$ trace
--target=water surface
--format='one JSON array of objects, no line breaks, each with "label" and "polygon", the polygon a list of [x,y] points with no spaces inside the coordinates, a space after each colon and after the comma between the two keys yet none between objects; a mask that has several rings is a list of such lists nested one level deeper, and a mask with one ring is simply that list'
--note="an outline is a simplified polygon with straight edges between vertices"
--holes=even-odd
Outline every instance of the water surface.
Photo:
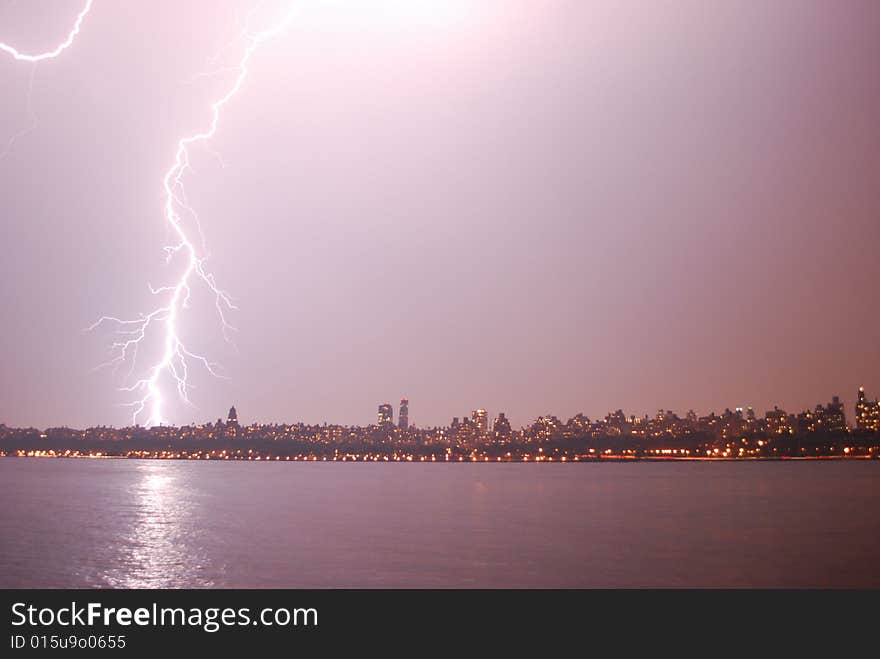
[{"label": "water surface", "polygon": [[880,587],[880,465],[877,461],[588,464],[438,464],[272,463],[0,458],[0,587],[488,587],[791,586]]}]

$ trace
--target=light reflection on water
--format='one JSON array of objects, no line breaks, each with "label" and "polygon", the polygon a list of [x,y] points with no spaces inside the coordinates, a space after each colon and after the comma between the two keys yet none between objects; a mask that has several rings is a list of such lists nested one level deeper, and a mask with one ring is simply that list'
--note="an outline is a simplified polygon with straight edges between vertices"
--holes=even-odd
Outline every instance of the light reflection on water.
[{"label": "light reflection on water", "polygon": [[739,463],[480,465],[230,463],[177,461],[4,459],[0,463],[0,587],[393,587],[880,586],[876,553],[880,536],[880,463]]},{"label": "light reflection on water", "polygon": [[135,479],[126,492],[132,503],[126,525],[121,530],[116,560],[101,577],[105,586],[123,588],[160,588],[177,587],[197,581],[201,586],[210,587],[215,584],[205,569],[208,562],[205,530],[199,528],[197,510],[200,494],[197,490],[189,491],[176,466],[180,464],[168,461],[138,462],[135,473]]}]

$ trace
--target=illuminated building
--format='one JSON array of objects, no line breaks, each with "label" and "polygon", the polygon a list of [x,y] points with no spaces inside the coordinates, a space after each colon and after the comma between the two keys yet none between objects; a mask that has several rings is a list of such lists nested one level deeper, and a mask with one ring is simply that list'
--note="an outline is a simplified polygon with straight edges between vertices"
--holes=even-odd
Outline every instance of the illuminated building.
[{"label": "illuminated building", "polygon": [[771,435],[789,435],[794,434],[794,426],[790,417],[784,410],[774,407],[774,410],[766,412],[765,417],[765,424],[766,432]]},{"label": "illuminated building", "polygon": [[[880,459],[880,401],[870,401],[861,389],[855,407],[858,432],[849,432],[840,398],[793,416],[777,407],[755,420],[747,407],[699,417],[692,411],[682,418],[665,408],[655,416],[628,416],[619,409],[594,422],[581,413],[563,423],[555,416],[543,416],[522,429],[513,430],[504,412],[497,415],[490,433],[486,431],[485,410],[476,410],[467,416],[454,418],[451,426],[400,430],[393,425],[391,404],[379,406],[379,425],[363,426],[256,423],[240,425],[235,408],[230,408],[227,420],[182,426],[132,427],[118,428],[102,426],[80,430],[62,427],[45,429],[0,427],[0,456],[177,459],[199,460],[400,461],[571,461],[605,459],[754,459],[787,457]],[[408,417],[404,398],[400,413]]]},{"label": "illuminated building", "polygon": [[855,411],[856,427],[861,430],[880,431],[880,400],[869,401],[866,397],[864,387],[860,387]]},{"label": "illuminated building", "polygon": [[634,419],[628,419],[625,413],[620,409],[607,414],[604,419],[604,430],[608,435],[617,436],[631,432]]},{"label": "illuminated building", "polygon": [[393,409],[391,403],[386,403],[378,406],[378,425],[384,427],[389,427],[393,426]]},{"label": "illuminated building", "polygon": [[500,412],[493,423],[493,433],[496,440],[502,441],[510,437],[511,433],[511,426],[509,421],[506,417],[505,413]]},{"label": "illuminated building", "polygon": [[814,410],[808,410],[798,415],[797,422],[797,430],[801,432],[812,433],[816,432],[831,433],[847,432],[844,408],[838,396],[834,396],[831,403],[825,406],[817,405]]},{"label": "illuminated building", "polygon": [[555,437],[562,425],[556,416],[549,415],[543,416],[537,418],[528,431],[529,436],[536,441],[547,441]]},{"label": "illuminated building", "polygon": [[472,412],[472,420],[477,428],[482,433],[488,433],[488,417],[486,409],[477,409]]},{"label": "illuminated building", "polygon": [[832,402],[826,407],[825,412],[826,421],[828,430],[834,432],[840,432],[848,430],[846,423],[844,407],[838,396],[834,396]]},{"label": "illuminated building", "polygon": [[407,430],[409,426],[408,415],[408,399],[403,398],[400,400],[399,417],[398,424],[399,428],[403,430]]}]

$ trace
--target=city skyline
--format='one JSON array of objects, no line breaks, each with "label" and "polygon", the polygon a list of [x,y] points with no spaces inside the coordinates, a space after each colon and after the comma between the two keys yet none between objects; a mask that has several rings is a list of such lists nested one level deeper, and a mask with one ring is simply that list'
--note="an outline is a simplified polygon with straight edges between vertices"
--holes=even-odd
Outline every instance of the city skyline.
[{"label": "city skyline", "polygon": [[[823,431],[813,421],[815,414],[823,415],[834,409],[840,420],[835,422],[835,429],[880,431],[880,397],[871,397],[865,386],[859,386],[851,406],[839,395],[830,396],[830,402],[817,402],[804,408],[788,409],[775,405],[761,413],[755,406],[728,406],[703,412],[692,408],[674,410],[661,407],[652,412],[631,413],[624,407],[618,407],[601,414],[592,415],[581,411],[568,416],[555,414],[549,411],[519,425],[511,423],[509,413],[504,409],[494,413],[479,407],[459,416],[453,416],[445,423],[420,425],[409,419],[410,399],[401,397],[396,420],[393,404],[386,402],[378,405],[374,422],[365,424],[324,421],[315,423],[302,420],[241,420],[235,404],[230,407],[225,422],[219,417],[216,425],[231,425],[236,427],[285,426],[299,425],[308,427],[327,426],[346,428],[364,428],[375,427],[391,431],[428,430],[469,425],[482,434],[490,434],[499,420],[507,429],[520,431],[548,419],[558,423],[584,422],[606,424],[612,421],[638,425],[647,422],[669,418],[690,423],[728,416],[761,423],[761,429],[791,426],[791,433],[775,432],[771,434],[795,434],[795,429],[806,432]],[[174,428],[203,427],[212,425],[210,418],[183,424],[164,424],[154,427]],[[92,425],[87,428],[151,428],[140,424],[118,426],[106,423]],[[44,428],[77,428],[68,423]],[[12,429],[17,427],[0,419],[0,426]],[[17,428],[40,428],[30,423]]]},{"label": "city skyline", "polygon": [[[839,396],[833,396],[831,401],[794,414],[776,407],[760,416],[751,408],[725,409],[721,414],[697,415],[692,409],[682,416],[670,410],[659,410],[654,417],[629,415],[619,409],[594,420],[581,413],[565,421],[553,415],[541,416],[525,427],[513,428],[502,411],[490,425],[486,409],[474,409],[469,416],[454,417],[448,426],[428,428],[394,422],[391,404],[379,404],[376,423],[364,426],[261,423],[241,424],[236,407],[230,407],[225,420],[184,426],[65,428],[10,428],[0,423],[0,457],[23,458],[104,458],[233,461],[474,462],[553,462],[659,460],[683,460],[880,459],[880,399],[871,400],[861,387],[851,426]],[[404,418],[408,413],[409,399],[400,399]]]}]

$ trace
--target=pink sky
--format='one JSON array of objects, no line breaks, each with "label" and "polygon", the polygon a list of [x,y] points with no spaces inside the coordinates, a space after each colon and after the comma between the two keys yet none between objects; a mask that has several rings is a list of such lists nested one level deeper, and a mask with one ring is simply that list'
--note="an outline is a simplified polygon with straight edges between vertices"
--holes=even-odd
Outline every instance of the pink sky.
[{"label": "pink sky", "polygon": [[[839,393],[851,407],[859,384],[880,395],[877,288],[880,283],[880,6],[868,0],[775,2],[448,0],[307,0],[294,26],[255,54],[242,93],[225,109],[212,150],[195,149],[187,195],[200,214],[214,274],[236,300],[237,350],[224,343],[208,297],[197,290],[182,329],[187,345],[223,364],[229,380],[193,373],[193,408],[170,404],[173,423],[215,419],[235,403],[243,420],[369,423],[379,403],[409,397],[412,423],[440,425],[477,407],[506,412],[517,426],[541,414],[600,416],[620,406],[630,413],[746,406],[800,410]],[[104,313],[132,317],[154,305],[147,286],[168,284],[176,271],[163,263],[162,180],[179,137],[205,127],[211,102],[229,83],[229,76],[197,77],[240,56],[241,42],[223,50],[254,1],[97,1],[74,44],[60,58],[36,65],[31,103],[37,127],[17,138],[0,162],[0,215],[2,219],[0,421],[12,425],[124,425],[130,417],[120,378],[90,370],[105,359],[109,335],[81,331]],[[66,35],[82,1],[0,1],[0,41],[42,51]],[[0,54],[0,148],[29,125],[28,89],[33,67]],[[282,3],[268,2],[253,18],[260,28],[270,23]]]}]

